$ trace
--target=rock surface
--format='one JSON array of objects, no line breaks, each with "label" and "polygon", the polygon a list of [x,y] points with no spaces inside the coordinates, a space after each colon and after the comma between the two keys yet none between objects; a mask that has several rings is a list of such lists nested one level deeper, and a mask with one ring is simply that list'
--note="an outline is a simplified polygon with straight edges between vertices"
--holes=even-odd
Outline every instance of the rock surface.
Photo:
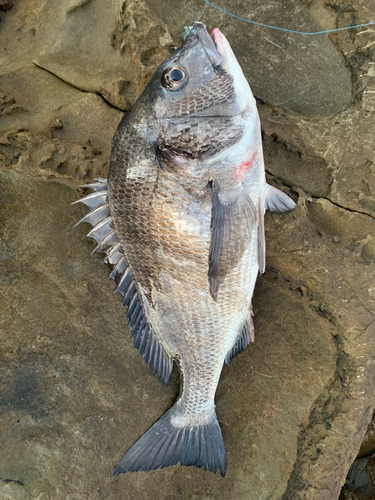
[{"label": "rock surface", "polygon": [[[88,228],[70,229],[86,210],[70,203],[80,196],[78,185],[107,174],[112,136],[124,111],[134,102],[158,63],[168,55],[172,39],[177,44],[184,25],[199,17],[203,5],[194,0],[179,5],[166,2],[105,2],[101,0],[20,0],[2,10],[0,33],[3,45],[0,59],[0,242],[0,500],[90,499],[293,500],[337,500],[348,472],[360,448],[375,405],[375,189],[374,148],[375,111],[374,30],[366,28],[307,40],[252,28],[207,8],[202,19],[210,28],[218,24],[230,39],[259,100],[268,181],[289,193],[298,204],[291,214],[266,214],[267,273],[259,278],[254,299],[256,342],[224,369],[215,401],[228,455],[228,472],[225,478],[196,469],[177,466],[149,473],[128,474],[114,478],[111,471],[126,450],[164,413],[178,394],[178,373],[174,373],[167,389],[152,375],[133,347],[123,307],[99,255],[89,256],[94,243],[82,239]],[[252,19],[303,29],[339,27],[370,20],[374,13],[371,2],[330,3],[322,1],[288,2],[275,4],[251,2]],[[375,469],[370,427],[364,445],[351,469],[340,499],[372,500]],[[224,8],[245,17],[244,3],[231,1]]]},{"label": "rock surface", "polygon": [[341,493],[339,500],[372,500],[375,496],[375,418],[374,416],[368,427],[364,440],[358,454],[357,458],[354,462],[349,471],[345,485]]}]

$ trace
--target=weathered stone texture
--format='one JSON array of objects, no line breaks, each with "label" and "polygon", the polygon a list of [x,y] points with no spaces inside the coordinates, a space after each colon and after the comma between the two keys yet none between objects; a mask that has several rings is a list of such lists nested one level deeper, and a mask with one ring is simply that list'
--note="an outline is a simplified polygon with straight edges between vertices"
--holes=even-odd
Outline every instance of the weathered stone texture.
[{"label": "weathered stone texture", "polygon": [[[217,394],[217,411],[228,455],[228,472],[225,479],[193,467],[174,467],[148,473],[128,474],[114,478],[111,471],[123,454],[171,405],[178,392],[177,372],[166,389],[154,378],[132,345],[124,309],[99,255],[89,256],[94,242],[82,239],[88,228],[70,229],[86,211],[83,207],[69,204],[81,195],[78,185],[107,174],[112,137],[123,113],[133,104],[159,62],[167,56],[173,43],[179,44],[184,25],[198,19],[205,6],[197,0],[183,2],[76,0],[22,0],[0,3],[0,201],[0,500],[98,499],[275,500],[336,500],[346,479],[340,500],[373,500],[375,472],[373,426],[359,450],[375,406],[375,172],[374,167],[375,133],[375,30],[366,28],[305,39],[252,27],[207,7],[201,19],[211,28],[218,25],[228,37],[259,100],[268,181],[293,196],[298,205],[292,213],[266,215],[267,271],[258,281],[254,298],[256,340],[223,371]],[[285,1],[277,3],[231,0],[224,5],[228,11],[266,23],[306,30],[339,27],[370,20],[374,15],[372,2]],[[360,449],[359,457],[347,474]]]}]

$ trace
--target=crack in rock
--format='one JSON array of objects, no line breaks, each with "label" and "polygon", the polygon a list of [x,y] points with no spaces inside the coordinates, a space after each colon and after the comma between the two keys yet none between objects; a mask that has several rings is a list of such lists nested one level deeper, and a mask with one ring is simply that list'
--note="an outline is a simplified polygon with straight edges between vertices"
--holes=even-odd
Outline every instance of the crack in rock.
[{"label": "crack in rock", "polygon": [[346,207],[337,203],[337,202],[332,201],[332,199],[328,198],[324,198],[320,197],[320,198],[311,197],[315,200],[324,199],[341,209],[343,209],[350,212],[359,214],[367,216],[374,220],[375,220],[375,217],[370,214],[366,212],[355,210],[348,207]]},{"label": "crack in rock", "polygon": [[35,66],[44,71],[52,75],[65,84],[71,87],[84,93],[90,94],[94,94],[98,96],[110,107],[119,111],[124,112],[125,112],[125,110],[118,107],[117,107],[107,100],[100,92],[96,91],[88,91],[76,86],[60,77],[56,74],[48,69],[40,65],[40,64],[33,60],[32,62]]},{"label": "crack in rock", "polygon": [[24,487],[24,483],[20,480],[13,479],[9,478],[2,478],[0,475],[0,481],[1,481],[6,484],[11,483],[15,483],[23,487]]}]

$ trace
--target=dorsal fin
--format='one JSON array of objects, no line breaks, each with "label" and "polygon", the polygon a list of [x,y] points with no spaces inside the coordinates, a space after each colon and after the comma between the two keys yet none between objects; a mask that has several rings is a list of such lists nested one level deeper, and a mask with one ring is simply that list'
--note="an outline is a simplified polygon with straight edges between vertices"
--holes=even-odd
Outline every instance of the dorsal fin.
[{"label": "dorsal fin", "polygon": [[96,179],[97,182],[81,186],[94,190],[92,194],[76,201],[72,204],[81,202],[90,208],[90,212],[83,217],[74,227],[85,221],[95,227],[86,235],[96,240],[97,246],[92,253],[99,252],[107,253],[104,262],[111,266],[110,278],[115,279],[117,286],[116,290],[123,295],[123,305],[128,307],[127,315],[135,346],[143,357],[147,364],[153,368],[153,372],[158,374],[160,380],[167,386],[172,371],[173,361],[167,354],[157,338],[145,314],[140,294],[133,279],[131,271],[116,233],[110,213],[107,192],[107,179]]}]

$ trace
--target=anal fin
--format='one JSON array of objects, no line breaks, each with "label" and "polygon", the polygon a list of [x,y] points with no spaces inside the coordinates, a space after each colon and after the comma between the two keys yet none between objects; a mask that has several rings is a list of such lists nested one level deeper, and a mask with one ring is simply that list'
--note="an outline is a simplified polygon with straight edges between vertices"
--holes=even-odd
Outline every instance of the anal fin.
[{"label": "anal fin", "polygon": [[142,356],[147,364],[152,368],[154,373],[157,373],[160,381],[167,386],[173,366],[173,360],[167,354],[154,332],[145,314],[140,295],[137,290],[134,294],[128,307],[127,316],[129,320],[129,326],[131,329],[131,334],[134,339],[134,346]]},{"label": "anal fin", "polygon": [[254,342],[254,326],[252,318],[252,311],[248,317],[239,334],[232,348],[228,352],[225,358],[225,362],[228,366],[234,357],[238,354],[245,350],[249,343]]}]

